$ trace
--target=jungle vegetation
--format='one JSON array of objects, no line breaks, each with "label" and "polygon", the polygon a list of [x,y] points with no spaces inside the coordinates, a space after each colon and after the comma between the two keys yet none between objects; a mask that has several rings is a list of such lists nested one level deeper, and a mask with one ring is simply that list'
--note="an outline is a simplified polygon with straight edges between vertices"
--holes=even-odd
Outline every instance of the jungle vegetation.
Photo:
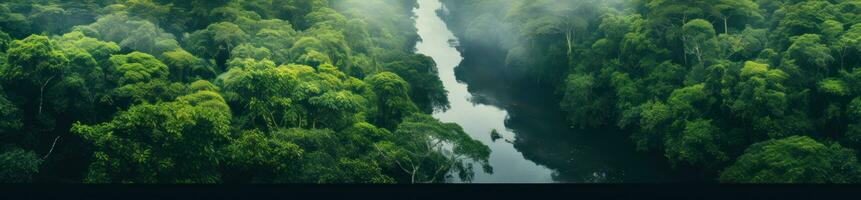
[{"label": "jungle vegetation", "polygon": [[639,150],[660,153],[675,167],[696,169],[714,181],[752,183],[861,183],[861,171],[855,150],[861,147],[861,30],[861,0],[514,0],[443,0],[447,8],[441,12],[468,48],[500,49],[506,57],[506,65],[497,67],[512,79],[530,81],[554,87],[572,127],[623,129]]},{"label": "jungle vegetation", "polygon": [[448,103],[433,60],[412,52],[418,38],[411,15],[416,1],[388,0],[10,0],[0,3],[0,183],[62,183],[441,183],[454,176],[469,181],[475,166],[486,171],[490,148],[466,135],[458,125],[441,122],[428,115],[435,109],[444,109]]}]

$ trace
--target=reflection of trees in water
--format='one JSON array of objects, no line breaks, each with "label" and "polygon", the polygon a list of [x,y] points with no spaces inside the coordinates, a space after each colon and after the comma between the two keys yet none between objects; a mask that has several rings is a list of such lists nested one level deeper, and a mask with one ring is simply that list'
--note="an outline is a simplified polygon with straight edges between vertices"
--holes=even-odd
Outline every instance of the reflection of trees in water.
[{"label": "reflection of trees in water", "polygon": [[559,110],[552,89],[507,80],[493,66],[499,66],[492,59],[494,55],[471,55],[467,56],[460,66],[455,69],[455,74],[459,82],[468,83],[468,90],[472,95],[470,102],[498,107],[507,111],[509,115],[504,122],[506,127],[515,133],[513,146],[516,150],[522,153],[525,159],[553,170],[552,179],[558,182],[612,183],[618,182],[657,181],[668,179],[668,171],[661,168],[659,159],[646,158],[642,153],[635,152],[627,137],[612,128],[600,130],[582,131],[570,129],[563,113]]}]

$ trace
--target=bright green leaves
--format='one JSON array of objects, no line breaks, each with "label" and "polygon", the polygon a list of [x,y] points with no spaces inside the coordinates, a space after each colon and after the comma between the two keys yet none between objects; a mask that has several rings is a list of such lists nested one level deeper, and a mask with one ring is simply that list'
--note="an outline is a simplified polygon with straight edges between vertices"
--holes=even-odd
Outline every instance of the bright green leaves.
[{"label": "bright green leaves", "polygon": [[141,103],[145,102],[152,103],[170,100],[180,95],[184,94],[185,85],[180,83],[175,83],[169,82],[170,70],[165,64],[151,55],[139,52],[135,52],[125,55],[114,55],[108,60],[107,79],[115,89],[113,89],[111,102],[118,105],[128,106],[134,103]]},{"label": "bright green leaves", "polygon": [[36,35],[33,35],[22,40],[17,40],[11,43],[7,53],[7,66],[2,73],[2,78],[7,81],[17,81],[30,83],[35,87],[41,87],[55,78],[59,80],[62,73],[68,60],[61,51],[57,49],[52,41],[48,37]]},{"label": "bright green leaves", "polygon": [[51,95],[56,93],[57,86],[61,83],[68,68],[69,59],[62,53],[48,37],[37,35],[32,35],[24,39],[12,42],[6,53],[6,60],[5,67],[0,67],[0,81],[9,98],[15,99],[15,104],[21,107],[25,119],[37,119],[24,121],[25,125],[36,125],[33,127],[52,127],[53,120],[50,115],[42,115],[46,113],[56,113],[57,108]]},{"label": "bright green leaves", "polygon": [[72,132],[77,134],[96,147],[95,159],[84,182],[107,183],[211,183],[220,181],[216,168],[223,159],[219,151],[227,143],[229,126],[231,115],[226,103],[218,95],[211,92],[204,91],[187,96],[181,97],[175,102],[136,105],[118,115],[112,121],[92,126],[78,123],[72,128]]},{"label": "bright green leaves", "polygon": [[236,108],[238,116],[245,118],[241,122],[250,125],[263,123],[267,127],[271,129],[282,127],[289,127],[292,125],[301,125],[303,120],[298,116],[300,111],[294,105],[295,100],[291,97],[295,95],[298,87],[299,81],[295,73],[291,73],[286,67],[275,68],[271,62],[267,61],[257,62],[249,59],[245,64],[235,63],[239,60],[235,60],[230,64],[234,66],[228,72],[222,75],[219,80],[224,89],[228,101],[237,103],[241,106]]},{"label": "bright green leaves", "polygon": [[826,94],[837,96],[845,96],[849,94],[849,90],[844,82],[838,79],[824,79],[818,83],[818,87],[820,91]]},{"label": "bright green leaves", "polygon": [[408,83],[396,74],[388,72],[383,72],[366,78],[365,82],[370,85],[373,91],[376,95],[372,101],[376,103],[376,109],[372,117],[372,121],[382,127],[392,130],[400,123],[402,119],[411,113],[416,112],[417,108],[410,99],[409,95],[410,87]]},{"label": "bright green leaves", "polygon": [[300,159],[304,153],[303,149],[297,145],[288,141],[283,137],[276,137],[257,131],[245,131],[236,138],[232,140],[230,145],[226,149],[227,161],[227,165],[234,168],[241,173],[253,173],[252,177],[242,177],[249,179],[250,182],[259,183],[284,182],[289,181],[284,179],[296,174],[295,170],[301,165]]},{"label": "bright green leaves", "polygon": [[744,66],[741,70],[740,72],[740,76],[744,78],[748,78],[759,75],[767,74],[769,70],[767,64],[763,64],[751,61],[747,61]]},{"label": "bright green leaves", "polygon": [[[62,35],[44,36],[34,35],[17,41],[0,31],[0,77],[3,81],[0,102],[0,146],[17,146],[40,149],[58,135],[62,136],[47,166],[31,151],[16,149],[0,153],[4,168],[0,172],[1,182],[25,182],[42,170],[39,180],[54,181],[73,177],[52,177],[56,174],[83,174],[86,183],[215,183],[219,182],[292,183],[379,183],[406,182],[407,178],[381,157],[373,144],[398,142],[393,132],[404,118],[421,111],[429,112],[446,104],[445,92],[430,58],[413,54],[415,33],[410,11],[415,3],[390,0],[369,3],[365,1],[340,2],[293,0],[256,1],[184,1],[129,0],[121,1],[4,2],[0,4],[0,27],[20,39],[34,31]],[[458,155],[486,160],[489,149],[469,139],[454,125],[428,122],[437,136],[461,145],[452,151],[432,150],[436,157],[425,164],[438,166],[435,177],[453,172],[468,178],[471,172]],[[81,159],[91,162],[85,172],[73,171],[58,173],[56,164]],[[401,139],[416,142],[434,139],[428,137]],[[582,27],[586,24],[578,19],[576,25]]]},{"label": "bright green leaves", "polygon": [[[790,98],[786,93],[786,89],[783,85],[783,81],[789,77],[779,69],[769,69],[768,65],[754,62],[748,61],[740,71],[740,77],[739,81],[733,90],[733,97],[724,101],[730,105],[730,110],[739,118],[751,124],[757,132],[765,133],[772,138],[786,136],[797,130],[786,128],[783,124],[790,122],[784,121],[796,116],[788,116],[795,113],[789,113]],[[794,122],[793,124],[801,125],[805,123]]]},{"label": "bright green leaves", "polygon": [[854,151],[842,147],[838,144],[823,144],[805,136],[794,136],[778,140],[770,140],[752,145],[738,160],[721,174],[720,181],[725,182],[760,183],[857,183],[860,170]]},{"label": "bright green leaves", "polygon": [[145,53],[134,52],[126,55],[116,55],[111,57],[109,61],[111,65],[109,69],[114,80],[119,86],[130,84],[152,81],[152,80],[167,79],[169,74],[169,70],[167,66],[153,56]]},{"label": "bright green leaves", "polygon": [[689,119],[696,118],[701,115],[699,108],[711,105],[714,101],[704,89],[705,85],[703,84],[699,84],[675,90],[670,96],[667,101],[675,115],[683,119]]},{"label": "bright green leaves", "polygon": [[352,93],[348,91],[342,91],[338,92],[328,92],[319,96],[313,97],[308,100],[314,111],[312,127],[316,127],[317,122],[328,124],[326,127],[332,127],[338,129],[351,124],[357,120],[355,116],[358,113],[363,112],[367,103],[364,97]]},{"label": "bright green leaves", "polygon": [[399,125],[392,141],[383,141],[374,145],[389,166],[408,175],[409,179],[405,181],[412,183],[431,183],[442,182],[449,173],[457,173],[461,180],[469,181],[472,177],[473,162],[480,163],[485,171],[493,172],[488,163],[490,149],[480,142],[473,139],[461,129],[457,124],[443,123],[428,115],[416,114],[408,117]]},{"label": "bright green leaves", "polygon": [[106,59],[112,55],[120,51],[120,47],[116,43],[112,42],[108,42],[100,41],[97,39],[85,36],[82,32],[78,31],[74,31],[63,35],[63,36],[58,39],[58,45],[63,49],[79,49],[85,51],[91,55],[94,59],[101,60]]},{"label": "bright green leaves", "polygon": [[640,131],[635,132],[631,135],[631,139],[635,142],[637,149],[643,151],[653,149],[662,146],[664,136],[668,130],[667,128],[673,121],[673,114],[669,106],[659,101],[649,101],[639,106],[640,112],[640,120],[639,118]]},{"label": "bright green leaves", "polygon": [[369,105],[366,95],[373,95],[373,91],[363,91],[359,88],[365,87],[361,81],[355,82],[331,65],[322,65],[315,69],[307,66],[297,65],[288,65],[277,67],[269,60],[257,61],[250,59],[234,59],[229,64],[231,70],[220,76],[219,83],[224,86],[226,96],[228,101],[237,103],[242,106],[236,108],[238,115],[242,117],[241,123],[245,125],[262,128],[272,129],[297,127],[312,128],[324,127],[339,130],[356,122],[363,120]]}]

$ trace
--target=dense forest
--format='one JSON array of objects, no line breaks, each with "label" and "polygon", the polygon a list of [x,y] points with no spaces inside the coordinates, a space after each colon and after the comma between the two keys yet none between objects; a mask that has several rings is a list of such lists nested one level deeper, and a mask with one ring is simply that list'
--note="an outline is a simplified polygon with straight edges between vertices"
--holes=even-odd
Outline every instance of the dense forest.
[{"label": "dense forest", "polygon": [[497,68],[505,72],[510,80],[531,81],[555,88],[561,100],[560,105],[573,127],[623,129],[639,150],[660,153],[676,168],[691,168],[715,181],[753,183],[861,183],[861,171],[855,150],[861,146],[861,33],[861,0],[491,0],[443,0],[447,8],[441,12],[467,48],[500,49],[506,54],[506,64]]},{"label": "dense forest", "polygon": [[[491,148],[467,134],[459,124],[443,122],[433,117],[434,112],[449,109],[449,100],[433,58],[415,52],[419,38],[413,12],[418,0],[7,0],[0,2],[0,183],[440,183],[458,180],[469,182],[478,170],[493,174],[489,161]],[[861,183],[861,164],[856,150],[861,149],[861,0],[441,0],[445,6],[439,13],[460,40],[458,48],[501,53],[505,65],[491,66],[506,75],[497,80],[552,87],[569,126],[581,129],[607,129],[610,134],[624,134],[639,151],[658,154],[677,171],[690,171],[710,182],[741,183]]]},{"label": "dense forest", "polygon": [[416,183],[443,182],[453,177],[469,180],[475,170],[493,170],[486,165],[490,149],[467,135],[457,124],[443,123],[428,115],[435,109],[445,109],[448,103],[432,59],[412,52],[418,39],[412,16],[415,0],[8,0],[0,3],[0,183],[46,182],[59,183]]}]

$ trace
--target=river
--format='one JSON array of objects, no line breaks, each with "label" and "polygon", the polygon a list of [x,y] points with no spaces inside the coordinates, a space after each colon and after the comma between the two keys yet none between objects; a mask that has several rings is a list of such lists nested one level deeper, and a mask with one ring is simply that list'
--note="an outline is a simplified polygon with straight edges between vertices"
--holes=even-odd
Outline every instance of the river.
[{"label": "river", "polygon": [[[434,116],[442,121],[458,123],[471,136],[489,146],[492,151],[489,161],[494,173],[485,173],[480,168],[475,171],[474,183],[547,183],[562,182],[585,183],[644,182],[675,182],[681,179],[660,155],[638,152],[625,134],[612,128],[592,130],[573,129],[569,127],[551,90],[535,85],[501,80],[499,70],[493,70],[504,61],[504,56],[480,52],[461,53],[456,46],[458,39],[436,13],[443,5],[437,0],[418,0],[419,6],[414,10],[418,33],[422,40],[416,44],[416,52],[432,57],[436,63],[440,78],[448,93],[450,109],[435,112]],[[495,129],[502,135],[502,139],[492,140],[490,134]],[[463,182],[454,177],[450,182]]]}]

